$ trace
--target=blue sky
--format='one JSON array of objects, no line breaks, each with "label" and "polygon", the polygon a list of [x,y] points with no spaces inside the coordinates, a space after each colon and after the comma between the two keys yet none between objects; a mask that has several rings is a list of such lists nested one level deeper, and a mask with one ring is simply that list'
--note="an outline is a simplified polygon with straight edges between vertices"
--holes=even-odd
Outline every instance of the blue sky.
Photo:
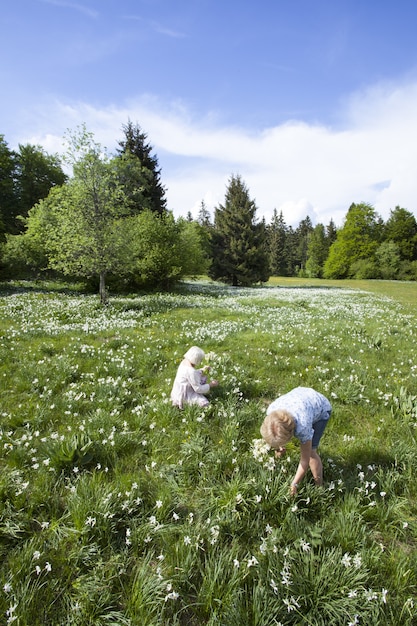
[{"label": "blue sky", "polygon": [[49,153],[62,152],[64,132],[84,124],[111,153],[123,135],[122,126],[129,120],[140,125],[157,155],[170,209],[178,216],[191,212],[196,216],[203,199],[210,212],[223,200],[230,175],[240,173],[258,207],[258,217],[270,220],[273,210],[283,211],[287,224],[297,225],[308,214],[314,223],[334,221],[340,226],[351,202],[370,202],[385,220],[397,204],[417,214],[417,3],[413,0],[244,0],[15,0],[4,3],[0,16],[0,78],[3,96],[0,100],[0,132],[12,149],[23,143],[41,144]]}]

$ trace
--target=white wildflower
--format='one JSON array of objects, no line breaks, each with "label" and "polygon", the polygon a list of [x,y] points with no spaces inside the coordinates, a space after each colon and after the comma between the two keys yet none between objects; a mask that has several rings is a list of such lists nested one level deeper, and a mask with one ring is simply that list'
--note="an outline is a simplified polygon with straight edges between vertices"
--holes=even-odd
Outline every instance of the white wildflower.
[{"label": "white wildflower", "polygon": [[272,589],[275,594],[278,594],[278,587],[276,583],[273,579],[271,579],[270,584],[270,585]]},{"label": "white wildflower", "polygon": [[300,607],[299,603],[297,602],[293,596],[292,595],[290,599],[284,598],[283,601],[287,608],[287,611],[290,612]]},{"label": "white wildflower", "polygon": [[166,602],[169,600],[174,600],[178,599],[179,595],[177,592],[173,591],[172,591],[165,596],[164,601]]}]

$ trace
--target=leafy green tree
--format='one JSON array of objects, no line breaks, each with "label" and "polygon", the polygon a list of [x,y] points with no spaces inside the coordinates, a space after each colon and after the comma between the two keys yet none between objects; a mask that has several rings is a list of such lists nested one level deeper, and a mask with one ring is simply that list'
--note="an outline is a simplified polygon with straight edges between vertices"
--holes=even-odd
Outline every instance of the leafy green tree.
[{"label": "leafy green tree", "polygon": [[287,275],[287,266],[285,254],[286,239],[288,230],[282,211],[278,214],[277,210],[275,207],[271,222],[267,229],[267,235],[269,252],[270,270],[272,275],[277,276],[283,276]]},{"label": "leafy green tree", "polygon": [[306,276],[313,278],[321,278],[323,274],[323,267],[328,255],[329,249],[329,245],[324,225],[319,222],[314,228],[310,234],[308,241],[306,268]]},{"label": "leafy green tree", "polygon": [[[147,135],[141,129],[139,125],[135,125],[129,120],[127,124],[123,126],[124,135],[124,139],[118,142],[119,147],[118,152],[119,156],[126,155],[130,155],[137,158],[141,167],[135,169],[135,175],[125,180],[125,193],[130,196],[134,200],[136,187],[141,187],[141,200],[133,202],[135,208],[134,212],[139,212],[145,209],[148,209],[161,215],[166,211],[166,205],[165,190],[161,182],[161,171],[159,167],[157,155],[152,154],[153,149],[147,140]],[[134,180],[139,172],[140,174],[140,181]]]},{"label": "leafy green tree", "polygon": [[390,211],[390,216],[385,225],[384,232],[384,240],[394,242],[398,247],[402,259],[411,261],[417,259],[417,221],[412,213],[396,205],[395,209]]},{"label": "leafy green tree", "polygon": [[68,275],[98,278],[101,302],[105,303],[107,299],[106,288],[106,276],[111,272],[119,272],[123,263],[123,252],[128,234],[123,220],[129,213],[129,201],[119,180],[120,160],[110,160],[106,153],[84,126],[77,133],[67,135],[68,147],[66,158],[73,167],[73,177],[66,185],[52,190],[47,199],[41,201],[30,214],[28,220],[28,231],[31,232],[31,220],[37,222],[42,228],[49,265],[53,269]]},{"label": "leafy green tree", "polygon": [[67,186],[53,188],[46,199],[42,200],[30,210],[24,221],[25,230],[19,235],[7,234],[4,249],[3,260],[5,267],[5,272],[8,277],[26,277],[31,274],[37,275],[41,272],[47,271],[50,266],[48,256],[48,246],[49,232],[54,233],[54,229],[58,227],[57,221],[54,217],[53,207],[57,204],[64,202],[64,194]]},{"label": "leafy green tree", "polygon": [[325,278],[346,278],[355,276],[355,263],[360,260],[367,260],[373,262],[375,258],[375,253],[381,240],[383,222],[371,205],[364,203],[351,205],[346,216],[343,227],[338,231],[336,240],[330,248],[328,257],[325,263],[323,274]]},{"label": "leafy green tree", "polygon": [[214,225],[211,238],[212,250],[211,254],[212,263],[209,269],[210,278],[235,286],[247,286],[261,282],[266,282],[269,277],[269,262],[266,244],[266,236],[264,224],[256,222],[256,206],[254,201],[250,199],[248,189],[239,175],[230,178],[226,193],[224,205],[219,205],[215,210]]},{"label": "leafy green tree", "polygon": [[126,284],[140,288],[151,287],[169,287],[186,276],[195,276],[205,272],[207,267],[207,261],[201,242],[198,224],[182,218],[176,221],[172,213],[168,212],[160,217],[149,209],[133,217],[127,218],[127,237],[125,241],[124,253],[125,261],[119,274]]},{"label": "leafy green tree", "polygon": [[[19,203],[19,216],[26,217],[30,209],[40,200],[48,196],[50,189],[56,186],[60,186],[66,182],[67,177],[63,170],[60,158],[56,155],[48,155],[41,146],[28,145],[19,145],[19,150],[17,154],[16,186]],[[17,229],[22,232],[23,226],[22,221]]]},{"label": "leafy green tree", "polygon": [[376,251],[375,255],[380,276],[382,279],[391,280],[398,278],[401,265],[401,254],[399,245],[390,240],[382,242]]}]

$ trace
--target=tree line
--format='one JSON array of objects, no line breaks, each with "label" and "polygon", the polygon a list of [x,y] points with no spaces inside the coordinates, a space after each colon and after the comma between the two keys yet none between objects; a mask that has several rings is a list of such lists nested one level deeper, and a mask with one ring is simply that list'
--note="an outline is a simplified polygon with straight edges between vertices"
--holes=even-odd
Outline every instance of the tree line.
[{"label": "tree line", "polygon": [[347,212],[342,226],[337,228],[332,218],[327,226],[319,223],[314,226],[309,216],[302,220],[296,228],[286,224],[283,214],[275,209],[270,224],[255,221],[256,206],[250,199],[248,190],[239,176],[232,176],[227,190],[225,206],[221,205],[215,209],[213,224],[203,201],[198,218],[199,224],[205,229],[210,245],[211,262],[208,272],[211,277],[233,285],[242,285],[263,282],[270,276],[291,276],[333,279],[382,279],[417,280],[417,222],[412,212],[398,206],[391,210],[389,219],[385,222],[369,203],[352,203]]},{"label": "tree line", "polygon": [[[240,175],[232,175],[228,182],[224,202],[215,207],[213,217],[203,201],[196,219],[191,216],[176,219],[168,207],[157,156],[140,126],[128,120],[114,155],[109,155],[84,125],[65,135],[66,151],[63,156],[49,155],[39,146],[20,145],[17,151],[10,150],[4,137],[0,134],[0,271],[2,278],[22,278],[45,275],[55,275],[86,279],[98,288],[102,302],[106,301],[108,288],[118,290],[168,287],[186,277],[207,274],[213,279],[235,286],[247,286],[266,282],[271,275],[323,278],[372,278],[417,280],[417,221],[411,212],[398,206],[391,210],[389,219],[385,223],[370,204],[352,204],[348,210],[343,225],[337,229],[332,219],[326,226],[320,223],[314,226],[309,215],[295,228],[286,224],[283,214],[275,209],[270,223],[257,218],[257,207]],[[64,171],[64,166],[72,172],[69,176]]]}]

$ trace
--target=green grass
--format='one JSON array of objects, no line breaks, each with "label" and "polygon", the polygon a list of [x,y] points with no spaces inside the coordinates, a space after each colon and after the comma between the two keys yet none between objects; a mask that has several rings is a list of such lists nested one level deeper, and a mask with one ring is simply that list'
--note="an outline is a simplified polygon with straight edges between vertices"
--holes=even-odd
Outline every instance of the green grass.
[{"label": "green grass", "polygon": [[272,286],[297,287],[330,287],[359,289],[386,296],[395,300],[404,305],[410,305],[415,309],[417,302],[417,282],[405,281],[371,280],[333,280],[278,277],[272,277],[268,284]]},{"label": "green grass", "polygon": [[[176,292],[111,298],[109,306],[101,308],[96,296],[82,294],[76,286],[37,284],[4,285],[0,299],[0,622],[28,626],[143,625],[156,626],[332,624],[411,625],[417,622],[417,518],[415,468],[417,464],[417,318],[413,307],[416,284],[381,281],[320,281],[277,279],[264,288],[234,290],[202,281],[183,286]],[[313,386],[331,399],[334,411],[321,445],[325,476],[325,487],[317,489],[307,477],[295,498],[289,497],[289,484],[299,458],[297,442],[289,444],[287,457],[276,462],[261,444],[259,430],[267,402],[296,385]],[[212,391],[209,408],[186,407],[182,413],[170,406],[169,393],[181,355],[193,343],[203,347],[220,386]]]}]

